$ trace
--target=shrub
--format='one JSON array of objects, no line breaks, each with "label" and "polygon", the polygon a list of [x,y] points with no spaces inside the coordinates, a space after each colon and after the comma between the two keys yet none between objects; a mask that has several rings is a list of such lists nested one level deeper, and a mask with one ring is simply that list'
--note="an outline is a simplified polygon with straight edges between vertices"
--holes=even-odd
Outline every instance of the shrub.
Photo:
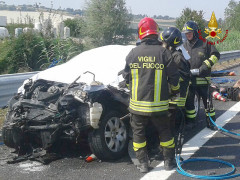
[{"label": "shrub", "polygon": [[[220,52],[225,51],[239,50],[240,48],[240,35],[239,31],[233,30],[229,30],[228,32],[228,36],[226,37],[226,41],[225,39],[222,43],[216,45],[216,47]],[[218,36],[222,39],[225,34],[225,33],[224,29],[223,32]],[[214,40],[215,42],[217,41],[215,40]]]},{"label": "shrub", "polygon": [[33,71],[43,70],[47,68],[51,64],[53,60],[57,60],[61,59],[61,62],[66,62],[74,56],[80,53],[83,49],[83,44],[77,43],[70,39],[62,40],[64,39],[56,39],[44,37],[39,34],[30,32],[21,34],[18,38],[12,38],[1,42],[0,45],[1,50],[0,55],[0,74],[7,73],[13,73]]}]

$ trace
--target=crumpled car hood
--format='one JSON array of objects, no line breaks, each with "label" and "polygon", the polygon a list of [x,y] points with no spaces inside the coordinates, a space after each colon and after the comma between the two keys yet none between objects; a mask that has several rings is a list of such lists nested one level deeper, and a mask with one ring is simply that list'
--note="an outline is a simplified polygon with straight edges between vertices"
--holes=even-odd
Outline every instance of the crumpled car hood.
[{"label": "crumpled car hood", "polygon": [[[95,74],[96,81],[100,81],[105,85],[114,84],[118,83],[117,73],[123,69],[125,64],[125,59],[128,54],[135,46],[131,45],[126,46],[120,45],[108,45],[110,46],[105,46],[86,51],[76,56],[69,61],[65,63],[43,71],[33,76],[32,79],[34,81],[41,79],[69,84],[73,82],[78,76],[82,74],[82,75],[78,82],[83,82],[89,85],[93,80],[93,75],[89,73],[83,74],[84,72],[89,71]],[[21,86],[18,90],[19,93],[24,91],[23,86]],[[25,84],[28,80],[23,83]]]}]

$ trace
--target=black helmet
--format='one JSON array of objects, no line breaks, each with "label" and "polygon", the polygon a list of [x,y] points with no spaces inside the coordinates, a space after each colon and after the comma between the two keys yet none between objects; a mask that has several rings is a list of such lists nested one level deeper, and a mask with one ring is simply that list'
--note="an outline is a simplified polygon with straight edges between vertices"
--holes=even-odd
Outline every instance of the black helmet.
[{"label": "black helmet", "polygon": [[167,43],[168,46],[176,47],[182,44],[183,43],[182,40],[182,36],[180,31],[178,31],[180,30],[174,27],[169,27],[163,31],[160,35],[161,40]]},{"label": "black helmet", "polygon": [[197,23],[193,21],[189,21],[185,23],[183,28],[182,33],[194,32],[193,33],[196,38],[197,36],[198,38],[198,32],[199,28]]}]

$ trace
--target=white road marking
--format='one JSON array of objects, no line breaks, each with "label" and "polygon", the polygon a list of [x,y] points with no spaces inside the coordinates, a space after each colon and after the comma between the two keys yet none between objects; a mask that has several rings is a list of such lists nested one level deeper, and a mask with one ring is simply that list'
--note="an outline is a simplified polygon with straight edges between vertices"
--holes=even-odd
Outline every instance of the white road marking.
[{"label": "white road marking", "polygon": [[[205,128],[197,134],[191,139],[186,143],[184,144],[181,155],[184,160],[188,159],[201,147],[211,138],[218,132],[216,131],[212,131],[207,128]],[[177,172],[175,170],[169,171],[165,171],[163,167],[164,163],[162,162],[158,165],[151,171],[141,178],[141,180],[166,180],[175,172]],[[217,119],[216,123],[221,126],[223,126],[227,123],[239,112],[240,112],[240,102],[239,102],[234,105],[218,118]]]}]

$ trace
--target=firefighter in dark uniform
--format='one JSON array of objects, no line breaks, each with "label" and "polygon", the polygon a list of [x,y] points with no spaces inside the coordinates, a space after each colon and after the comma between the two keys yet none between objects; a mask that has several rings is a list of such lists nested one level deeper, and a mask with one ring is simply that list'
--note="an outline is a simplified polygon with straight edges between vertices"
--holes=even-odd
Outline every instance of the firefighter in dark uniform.
[{"label": "firefighter in dark uniform", "polygon": [[189,85],[190,79],[190,66],[189,64],[184,57],[180,49],[178,51],[176,48],[183,44],[181,32],[177,28],[173,27],[170,27],[166,29],[160,34],[160,37],[163,42],[163,46],[170,50],[172,54],[174,62],[176,63],[180,76],[180,92],[179,96],[175,97],[172,97],[171,101],[168,103],[170,104],[169,111],[169,115],[173,133],[175,133],[175,123],[179,124],[182,122],[174,122],[180,118],[176,118],[177,108],[177,107],[182,109],[182,111],[185,107],[186,100],[188,92]]},{"label": "firefighter in dark uniform", "polygon": [[[216,121],[215,115],[215,111],[212,102],[210,108],[207,107],[207,99],[209,95],[208,84],[210,83],[211,67],[220,59],[220,54],[214,46],[210,44],[206,41],[204,42],[198,38],[198,25],[193,21],[188,21],[184,26],[182,32],[186,34],[187,40],[184,44],[185,49],[187,50],[191,58],[189,62],[190,62],[190,67],[192,75],[191,82],[187,99],[186,106],[186,115],[187,121],[190,126],[188,127],[194,127],[196,124],[196,111],[194,105],[194,99],[196,91],[201,98],[202,98],[205,109],[207,127],[213,130],[217,129],[210,121],[208,113],[210,113],[211,118]],[[213,98],[210,98],[210,102],[211,100]]]},{"label": "firefighter in dark uniform", "polygon": [[146,143],[145,130],[147,124],[150,119],[159,132],[160,144],[163,148],[164,162],[164,166],[165,170],[170,170],[176,166],[174,149],[175,145],[173,136],[170,129],[170,123],[168,115],[169,101],[168,103],[169,95],[169,91],[168,84],[170,84],[170,88],[174,94],[179,91],[179,76],[176,65],[172,59],[171,53],[167,49],[163,48],[158,40],[158,33],[159,29],[157,24],[152,18],[144,17],[138,25],[138,35],[142,43],[131,51],[126,58],[126,64],[124,69],[123,76],[130,89],[130,99],[129,110],[131,114],[131,121],[130,121],[133,132],[133,148],[140,163],[137,167],[140,171],[144,173],[148,172],[148,166],[149,168]]}]

